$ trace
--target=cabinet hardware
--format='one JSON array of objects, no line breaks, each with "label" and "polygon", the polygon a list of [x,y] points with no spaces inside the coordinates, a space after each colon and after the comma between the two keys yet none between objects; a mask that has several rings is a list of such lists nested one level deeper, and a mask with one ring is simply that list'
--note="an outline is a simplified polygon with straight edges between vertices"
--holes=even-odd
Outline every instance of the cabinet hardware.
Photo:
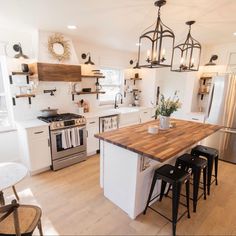
[{"label": "cabinet hardware", "polygon": [[142,113],[147,114],[149,112],[144,112]]},{"label": "cabinet hardware", "polygon": [[191,119],[193,120],[197,120],[198,121],[200,119],[194,118]]},{"label": "cabinet hardware", "polygon": [[34,134],[40,134],[44,132],[45,131],[41,131],[37,132],[34,132]]},{"label": "cabinet hardware", "polygon": [[50,139],[48,139],[48,147],[50,147]]},{"label": "cabinet hardware", "polygon": [[95,122],[89,122],[89,124],[95,124],[97,122],[93,121]]},{"label": "cabinet hardware", "polygon": [[88,130],[86,130],[87,132],[87,138],[88,136]]}]

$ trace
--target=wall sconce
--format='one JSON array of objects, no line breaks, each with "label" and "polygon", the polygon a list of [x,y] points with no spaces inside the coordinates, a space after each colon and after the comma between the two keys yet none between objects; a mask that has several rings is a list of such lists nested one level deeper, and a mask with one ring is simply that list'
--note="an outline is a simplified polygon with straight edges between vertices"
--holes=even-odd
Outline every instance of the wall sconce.
[{"label": "wall sconce", "polygon": [[88,56],[88,60],[83,64],[85,64],[95,65],[95,63],[91,61],[91,56],[89,51],[87,54],[84,53],[81,55],[82,59],[86,59]]},{"label": "wall sconce", "polygon": [[212,55],[209,62],[206,64],[204,65],[207,66],[214,66],[217,64],[212,61],[216,61],[218,59],[218,55]]},{"label": "wall sconce", "polygon": [[130,63],[129,61],[130,65],[133,65],[136,61],[136,65],[132,68],[135,69],[141,69],[138,63],[138,60],[133,60],[135,61],[131,60],[130,59]]},{"label": "wall sconce", "polygon": [[14,44],[13,47],[14,51],[19,52],[13,57],[15,58],[24,59],[28,59],[28,56],[24,54],[23,53],[22,48],[20,43],[16,44]]}]

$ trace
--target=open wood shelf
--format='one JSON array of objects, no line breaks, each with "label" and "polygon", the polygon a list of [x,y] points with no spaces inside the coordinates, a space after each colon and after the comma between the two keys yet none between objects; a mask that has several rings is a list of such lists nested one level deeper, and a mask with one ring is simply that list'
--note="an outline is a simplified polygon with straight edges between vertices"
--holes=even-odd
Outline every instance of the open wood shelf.
[{"label": "open wood shelf", "polygon": [[73,93],[75,95],[90,94],[105,94],[105,92],[103,91],[98,92],[94,91],[95,92],[81,92]]},{"label": "open wood shelf", "polygon": [[199,95],[204,95],[209,94],[209,92],[198,92]]},{"label": "open wood shelf", "polygon": [[201,96],[201,100],[203,100],[204,95],[209,95],[209,92],[198,92],[198,96],[199,94]]},{"label": "open wood shelf", "polygon": [[200,80],[211,80],[213,78],[211,77],[201,77]]},{"label": "open wood shelf", "polygon": [[105,78],[105,76],[103,75],[81,75],[81,78],[97,78],[98,79]]},{"label": "open wood shelf", "polygon": [[21,94],[14,96],[17,98],[24,98],[29,97],[27,98],[34,97],[35,97],[35,94]]},{"label": "open wood shelf", "polygon": [[130,78],[130,80],[142,80],[142,78]]},{"label": "open wood shelf", "polygon": [[15,95],[15,97],[12,97],[13,106],[17,105],[16,104],[16,98],[28,98],[28,103],[31,104],[31,98],[37,96],[34,94],[17,94],[19,95]]},{"label": "open wood shelf", "polygon": [[74,96],[77,95],[81,95],[92,94],[96,94],[97,95],[97,99],[98,99],[98,95],[101,94],[105,94],[105,91],[101,91],[97,92],[95,91],[93,92],[73,92],[72,95],[72,101],[74,101]]},{"label": "open wood shelf", "polygon": [[135,85],[135,81],[138,81],[139,79],[139,81],[143,79],[141,78],[128,78],[130,79],[125,79],[124,82],[126,86],[126,81],[129,80],[134,82],[134,86]]},{"label": "open wood shelf", "polygon": [[28,72],[22,72],[18,71],[20,72],[16,71],[14,71],[13,70],[12,75],[29,75],[27,76],[34,75],[32,73]]}]

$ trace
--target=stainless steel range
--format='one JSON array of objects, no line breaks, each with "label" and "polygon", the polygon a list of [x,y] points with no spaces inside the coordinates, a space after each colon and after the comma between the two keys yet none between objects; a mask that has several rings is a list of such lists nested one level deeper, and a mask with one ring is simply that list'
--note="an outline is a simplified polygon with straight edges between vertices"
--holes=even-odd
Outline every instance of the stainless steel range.
[{"label": "stainless steel range", "polygon": [[57,170],[71,165],[82,161],[86,160],[86,119],[82,116],[76,114],[68,113],[60,114],[54,116],[46,117],[39,117],[37,118],[50,124],[49,128],[50,130],[51,150],[52,162],[52,169]]}]

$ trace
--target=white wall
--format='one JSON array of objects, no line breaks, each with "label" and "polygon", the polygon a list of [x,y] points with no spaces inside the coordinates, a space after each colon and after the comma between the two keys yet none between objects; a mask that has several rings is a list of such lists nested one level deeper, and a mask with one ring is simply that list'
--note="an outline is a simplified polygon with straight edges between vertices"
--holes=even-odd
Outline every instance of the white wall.
[{"label": "white wall", "polygon": [[217,65],[224,65],[226,66],[228,64],[229,60],[230,53],[236,53],[236,42],[234,43],[227,43],[221,44],[207,45],[204,52],[204,58],[205,62],[203,63],[207,63],[212,55],[216,54],[217,56],[218,54],[218,59],[216,62]]},{"label": "white wall", "polygon": [[[76,102],[82,99],[87,100],[90,104],[91,111],[95,111],[100,108],[99,102],[96,98],[96,95],[91,95],[75,96],[75,101],[72,101],[71,91],[72,87],[72,83],[56,82],[39,82],[36,91],[36,97],[32,99],[32,103],[30,106],[27,99],[17,99],[14,108],[14,115],[16,120],[22,120],[35,118],[40,115],[40,110],[49,107],[58,108],[60,113],[67,112],[77,112],[77,107]],[[133,55],[129,53],[116,50],[95,45],[90,45],[86,43],[75,40],[65,34],[64,36],[70,45],[71,51],[71,56],[69,61],[62,63],[73,64],[82,64],[81,54],[84,53],[90,52],[93,60],[97,66],[90,66],[82,65],[82,74],[88,74],[92,69],[104,67],[118,68],[124,70],[128,65],[130,59],[132,59]],[[48,37],[54,34],[54,32],[49,32],[39,31],[38,38],[34,36],[35,40],[32,45],[33,48],[38,44],[38,51],[34,54],[39,56],[30,60],[24,60],[25,63],[29,63],[33,60],[50,63],[60,63],[49,55],[47,47]],[[20,66],[23,61],[12,59],[8,59],[8,65],[9,71],[20,70]],[[84,78],[80,84],[81,87],[90,87],[95,88],[96,79]],[[50,89],[54,89],[55,87],[57,90],[54,97],[43,93],[43,90]],[[24,78],[14,77],[14,82],[19,85],[24,82]],[[19,88],[17,87],[11,86],[12,95],[19,93]]]},{"label": "white wall", "polygon": [[[29,105],[27,99],[17,99],[16,101],[17,105],[13,108],[15,120],[23,120],[35,118],[40,114],[40,110],[49,106],[55,108],[59,108],[59,112],[77,112],[77,106],[75,102],[81,99],[86,99],[90,102],[92,110],[96,110],[100,107],[95,95],[76,96],[76,101],[72,102],[71,91],[71,83],[58,82],[54,83],[48,82],[40,82],[36,92],[36,97],[32,99],[32,105]],[[21,70],[21,63],[30,63],[35,60],[52,63],[58,63],[48,55],[47,48],[47,40],[49,35],[54,32],[36,32],[38,31],[26,32],[16,31],[12,32],[7,30],[0,30],[1,35],[0,42],[2,46],[0,48],[0,54],[6,55],[5,52],[11,57],[8,60],[8,68],[9,72],[15,70]],[[129,60],[133,58],[133,55],[129,53],[89,44],[80,42],[76,40],[72,40],[69,36],[64,36],[67,41],[68,39],[71,46],[71,60],[66,63],[74,64],[83,63],[83,61],[80,57],[82,52],[91,52],[92,58],[99,68],[101,66],[123,69],[128,67]],[[17,159],[18,148],[16,132],[10,132],[8,133],[0,133],[0,161],[12,161]],[[12,49],[12,44],[20,42],[23,48],[23,52],[31,58],[30,60],[21,60],[11,59],[15,53]],[[89,86],[90,87],[95,85],[95,80],[93,79],[82,80],[81,87]],[[43,93],[43,89],[51,89],[57,87],[57,91],[54,97]],[[25,83],[23,78],[14,78],[16,84]],[[11,86],[11,91],[12,95],[19,92],[17,87]],[[89,67],[82,66],[82,71],[86,73]]]}]

